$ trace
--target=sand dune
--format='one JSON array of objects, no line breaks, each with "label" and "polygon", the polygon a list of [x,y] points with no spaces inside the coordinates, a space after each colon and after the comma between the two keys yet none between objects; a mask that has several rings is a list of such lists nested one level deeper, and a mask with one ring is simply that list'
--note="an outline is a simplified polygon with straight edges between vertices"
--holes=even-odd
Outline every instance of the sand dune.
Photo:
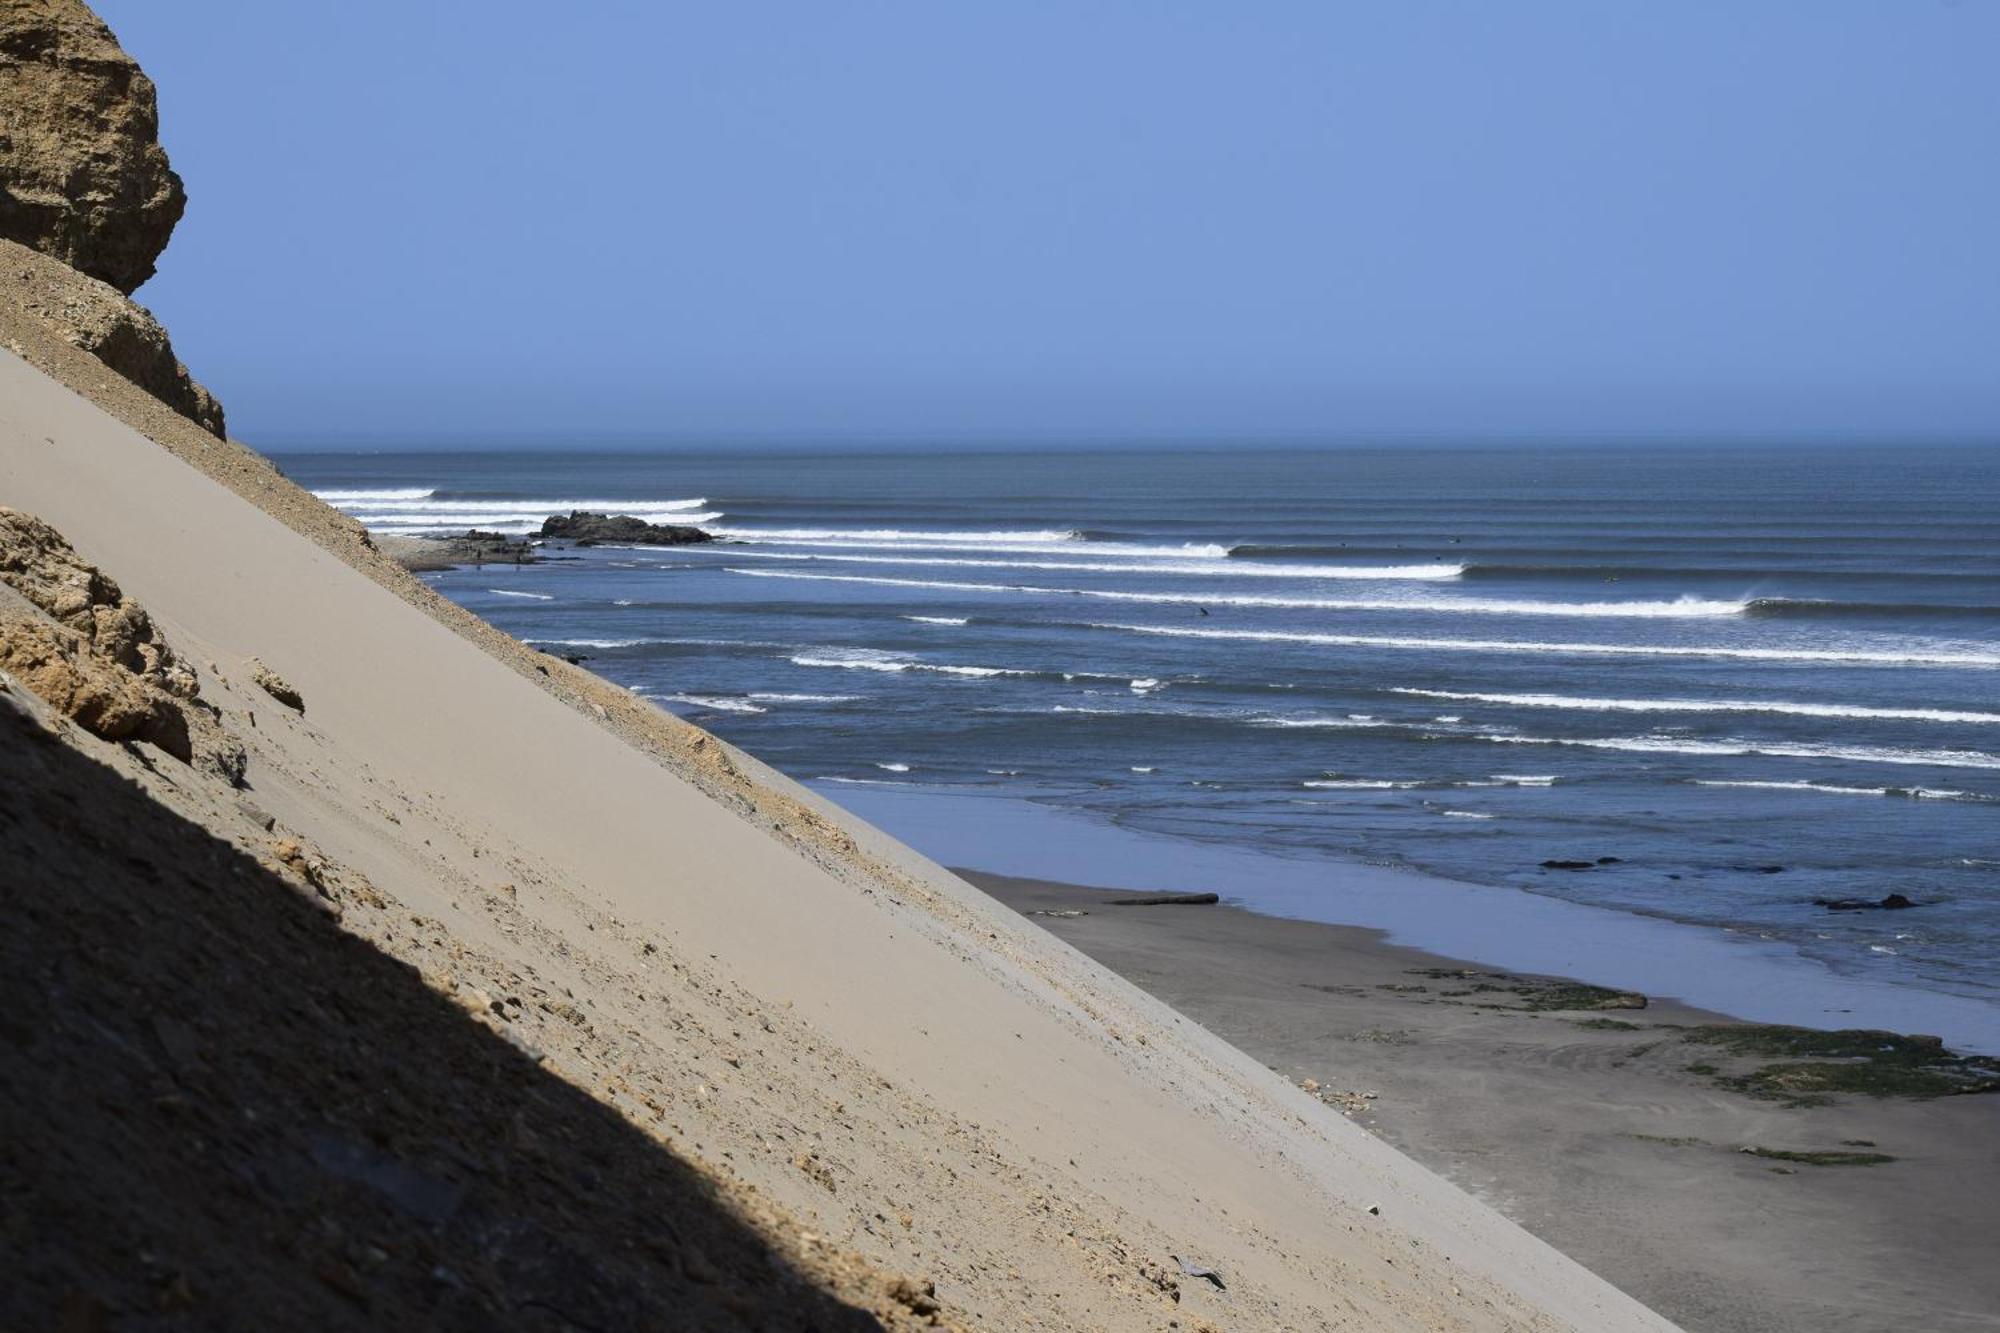
[{"label": "sand dune", "polygon": [[[503,1034],[745,1208],[744,1222],[830,1285],[808,1256],[825,1249],[881,1277],[935,1283],[939,1319],[1003,1328],[1441,1328],[1662,1329],[1663,1320],[1236,1051],[920,857],[703,734],[446,606],[367,549],[356,530],[237,448],[145,418],[158,443],[13,355],[0,354],[0,503],[41,517],[145,606],[249,753],[246,790],[77,735],[71,744],[132,776],[178,814],[282,870],[281,841],[341,896],[344,929],[411,964],[474,1025]],[[33,358],[139,420],[137,401],[51,348]],[[299,690],[303,712],[284,707],[254,681],[254,657]],[[190,975],[162,1010],[199,1012],[203,980]],[[1227,1289],[1184,1273],[1175,1256],[1220,1271]]]}]

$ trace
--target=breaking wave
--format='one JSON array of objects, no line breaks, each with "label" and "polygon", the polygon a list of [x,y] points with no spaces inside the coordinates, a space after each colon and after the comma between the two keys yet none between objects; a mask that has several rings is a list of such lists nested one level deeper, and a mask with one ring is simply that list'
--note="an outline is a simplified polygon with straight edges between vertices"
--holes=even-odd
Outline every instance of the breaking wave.
[{"label": "breaking wave", "polygon": [[[1180,559],[1190,552],[1171,548],[1143,548],[1152,551],[1172,551],[1172,555],[1159,554],[1142,563],[1118,563],[1084,560],[994,559],[944,556],[829,554],[822,551],[804,552],[730,550],[730,558],[741,558],[902,566],[984,568],[1071,572],[1164,574],[1208,577],[1391,581],[1445,581],[1457,578],[1460,567],[1451,565],[1383,565],[1355,566],[1255,564],[1219,558]],[[1020,550],[1021,555],[1043,554],[1039,547]],[[980,548],[1004,553],[1007,548]]]},{"label": "breaking wave", "polygon": [[1681,598],[1665,601],[1599,602],[1554,602],[1459,598],[1313,598],[1215,593],[1148,592],[912,579],[881,576],[811,573],[798,570],[736,569],[729,572],[752,577],[987,593],[1004,593],[1059,597],[1081,597],[1139,603],[1296,609],[1419,612],[1600,618],[1706,618],[1741,614],[1744,602]]},{"label": "breaking wave", "polygon": [[1827,794],[1986,802],[2000,799],[1979,793],[1955,790],[1889,786],[1877,787],[1859,787],[1817,783],[1803,780],[1784,781],[1710,780],[1695,779],[1690,785],[1707,787],[1773,790],[1807,791]]},{"label": "breaking wave", "polygon": [[2000,713],[1947,709],[1903,708],[1756,700],[1648,699],[1601,698],[1532,693],[1513,694],[1465,692],[1393,687],[1392,693],[1417,697],[1512,706],[1593,711],[1624,711],[1650,713],[1767,713],[1814,717],[1893,720],[1973,724],[2000,724]]},{"label": "breaking wave", "polygon": [[1666,737],[1560,738],[1487,733],[1474,739],[1495,743],[1558,746],[1645,753],[1697,756],[1762,756],[1978,769],[2000,769],[2000,755],[1968,750],[1921,750],[1840,745],[1791,744],[1738,739],[1707,741]]},{"label": "breaking wave", "polygon": [[2000,652],[1906,651],[1542,642],[1510,640],[1481,640],[1189,628],[1093,622],[1088,628],[1141,634],[1261,642],[1286,642],[1330,646],[1578,655],[1704,657],[1778,661],[1862,663],[1989,668],[2000,667]]}]

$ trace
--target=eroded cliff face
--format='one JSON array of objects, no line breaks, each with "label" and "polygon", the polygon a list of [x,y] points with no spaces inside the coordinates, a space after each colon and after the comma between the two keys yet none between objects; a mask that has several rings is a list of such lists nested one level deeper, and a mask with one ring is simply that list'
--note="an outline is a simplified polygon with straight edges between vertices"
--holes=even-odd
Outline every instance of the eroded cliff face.
[{"label": "eroded cliff face", "polygon": [[186,205],[184,190],[159,142],[155,87],[82,0],[0,0],[0,299],[218,436],[226,435],[222,407],[177,360],[167,334],[151,313],[128,297],[150,275]]},{"label": "eroded cliff face", "polygon": [[185,209],[185,192],[159,141],[155,87],[99,18],[80,0],[0,0],[0,234],[50,255],[128,294],[154,274],[156,261]]}]

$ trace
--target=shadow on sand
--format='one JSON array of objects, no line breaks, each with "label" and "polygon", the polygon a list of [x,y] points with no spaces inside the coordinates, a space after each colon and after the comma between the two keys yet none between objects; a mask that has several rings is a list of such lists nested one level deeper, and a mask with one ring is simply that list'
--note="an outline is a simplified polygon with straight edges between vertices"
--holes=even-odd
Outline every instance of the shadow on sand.
[{"label": "shadow on sand", "polygon": [[881,1323],[792,1268],[685,1162],[427,989],[415,971],[341,929],[289,882],[146,797],[140,789],[0,706],[0,1269],[0,1327],[17,1328],[879,1329]]}]

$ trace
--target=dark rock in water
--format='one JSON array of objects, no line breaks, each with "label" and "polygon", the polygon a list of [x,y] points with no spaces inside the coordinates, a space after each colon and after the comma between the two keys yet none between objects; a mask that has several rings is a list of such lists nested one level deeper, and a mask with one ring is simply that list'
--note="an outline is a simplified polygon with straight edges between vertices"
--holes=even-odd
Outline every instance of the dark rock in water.
[{"label": "dark rock in water", "polygon": [[715,540],[711,534],[692,526],[652,524],[633,516],[572,511],[568,516],[555,515],[545,520],[540,532],[542,538],[564,538],[582,547],[605,543],[641,545],[677,545],[703,543]]},{"label": "dark rock in water", "polygon": [[1597,862],[1584,860],[1571,860],[1549,859],[1540,863],[1543,868],[1570,871],[1577,871],[1590,870],[1596,868]]},{"label": "dark rock in water", "polygon": [[1622,864],[1622,858],[1611,856],[1603,856],[1596,858],[1596,864],[1601,866],[1618,864]]},{"label": "dark rock in water", "polygon": [[473,529],[460,534],[432,536],[375,535],[374,542],[379,550],[412,572],[430,572],[487,563],[528,564],[546,560],[528,542],[495,532]]},{"label": "dark rock in water", "polygon": [[1220,902],[1217,893],[1167,893],[1161,894],[1127,897],[1108,900],[1110,905],[1134,906],[1153,905],[1212,905]]},{"label": "dark rock in water", "polygon": [[1812,900],[1815,905],[1834,911],[1895,910],[1909,909],[1918,906],[1914,901],[1899,893],[1892,893],[1879,900],[1854,899],[1850,898],[1838,899],[1816,898]]},{"label": "dark rock in water", "polygon": [[1771,874],[1784,873],[1787,868],[1782,865],[1737,865],[1730,868],[1745,873]]}]

